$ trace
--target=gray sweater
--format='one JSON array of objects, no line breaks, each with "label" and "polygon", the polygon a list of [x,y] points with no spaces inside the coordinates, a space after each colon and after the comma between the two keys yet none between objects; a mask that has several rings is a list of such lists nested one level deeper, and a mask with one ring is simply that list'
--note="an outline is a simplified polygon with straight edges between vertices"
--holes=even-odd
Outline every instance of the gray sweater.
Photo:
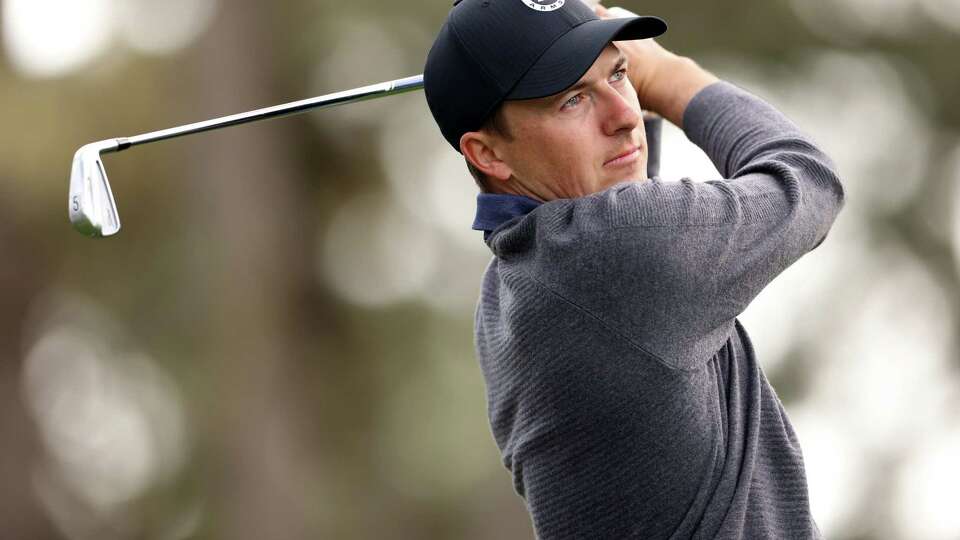
[{"label": "gray sweater", "polygon": [[823,241],[843,204],[843,190],[834,164],[787,118],[763,100],[723,80],[703,89],[690,103],[682,119],[687,137],[706,152],[726,180],[625,182],[586,197],[537,203],[528,199],[481,195],[481,214],[495,217],[486,241],[494,255],[484,273],[475,321],[475,349],[486,384],[488,415],[494,437],[517,494],[525,501],[538,539],[821,538],[811,514],[801,446],[779,398],[763,373],[745,329],[736,318],[760,291],[784,269]]}]

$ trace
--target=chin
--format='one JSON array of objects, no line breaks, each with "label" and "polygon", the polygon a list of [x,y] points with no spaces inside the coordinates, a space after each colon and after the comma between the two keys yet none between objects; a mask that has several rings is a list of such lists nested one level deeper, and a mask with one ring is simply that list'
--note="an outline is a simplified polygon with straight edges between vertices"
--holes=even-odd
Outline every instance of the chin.
[{"label": "chin", "polygon": [[629,177],[618,178],[614,178],[610,179],[599,185],[595,192],[603,191],[609,189],[618,184],[632,180],[634,178],[627,176]]},{"label": "chin", "polygon": [[629,181],[643,181],[647,180],[646,167],[645,163],[642,164],[638,163],[636,167],[617,176],[609,185],[614,185],[618,183]]}]

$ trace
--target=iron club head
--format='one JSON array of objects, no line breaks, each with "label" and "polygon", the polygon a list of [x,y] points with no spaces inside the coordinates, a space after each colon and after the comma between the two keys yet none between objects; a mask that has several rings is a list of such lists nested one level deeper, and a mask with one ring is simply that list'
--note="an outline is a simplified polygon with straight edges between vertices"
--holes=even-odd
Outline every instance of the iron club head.
[{"label": "iron club head", "polygon": [[119,231],[120,223],[114,199],[101,158],[102,154],[118,151],[119,141],[112,139],[83,145],[75,154],[72,166],[68,204],[69,218],[74,228],[82,234],[93,237],[111,236]]}]

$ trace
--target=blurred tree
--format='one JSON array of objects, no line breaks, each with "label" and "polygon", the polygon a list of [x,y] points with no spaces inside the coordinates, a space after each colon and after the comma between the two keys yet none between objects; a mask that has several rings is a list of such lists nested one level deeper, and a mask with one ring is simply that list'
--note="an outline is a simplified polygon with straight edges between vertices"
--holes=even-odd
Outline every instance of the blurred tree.
[{"label": "blurred tree", "polygon": [[[195,401],[199,406],[203,452],[215,537],[233,539],[308,538],[304,489],[303,442],[295,425],[296,410],[307,409],[291,380],[304,353],[292,320],[297,294],[308,274],[305,270],[302,223],[304,198],[297,190],[304,183],[292,154],[290,126],[268,123],[244,128],[226,130],[194,140],[189,152],[194,181],[184,188],[193,209],[193,228],[202,238],[206,250],[196,254],[205,270],[201,276],[207,336],[199,368],[211,394]],[[227,114],[278,102],[275,59],[284,55],[274,35],[275,6],[253,0],[241,0],[224,5],[217,20],[190,57],[196,75],[190,87],[200,110]]]},{"label": "blurred tree", "polygon": [[[23,323],[27,318],[31,302],[50,279],[46,271],[47,262],[29,246],[29,232],[20,211],[8,205],[0,192],[0,215],[4,216],[4,226],[0,228],[0,301],[3,307],[0,311],[0,480],[0,535],[4,538],[19,538],[40,540],[58,538],[52,523],[46,516],[37,499],[33,481],[38,463],[36,457],[42,454],[42,448],[33,423],[28,416],[21,385],[24,353],[27,345],[23,340]],[[3,178],[0,186],[12,185]]]}]

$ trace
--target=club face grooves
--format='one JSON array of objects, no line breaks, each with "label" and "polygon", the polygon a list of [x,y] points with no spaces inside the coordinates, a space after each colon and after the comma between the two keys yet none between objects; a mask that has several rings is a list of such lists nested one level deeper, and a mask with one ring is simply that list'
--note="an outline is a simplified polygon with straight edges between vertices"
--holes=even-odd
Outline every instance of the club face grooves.
[{"label": "club face grooves", "polygon": [[118,146],[116,140],[107,140],[86,145],[76,152],[71,172],[68,211],[70,220],[75,230],[89,237],[103,237],[113,235],[120,231],[120,222],[111,188],[101,158],[101,154],[116,151]]}]

